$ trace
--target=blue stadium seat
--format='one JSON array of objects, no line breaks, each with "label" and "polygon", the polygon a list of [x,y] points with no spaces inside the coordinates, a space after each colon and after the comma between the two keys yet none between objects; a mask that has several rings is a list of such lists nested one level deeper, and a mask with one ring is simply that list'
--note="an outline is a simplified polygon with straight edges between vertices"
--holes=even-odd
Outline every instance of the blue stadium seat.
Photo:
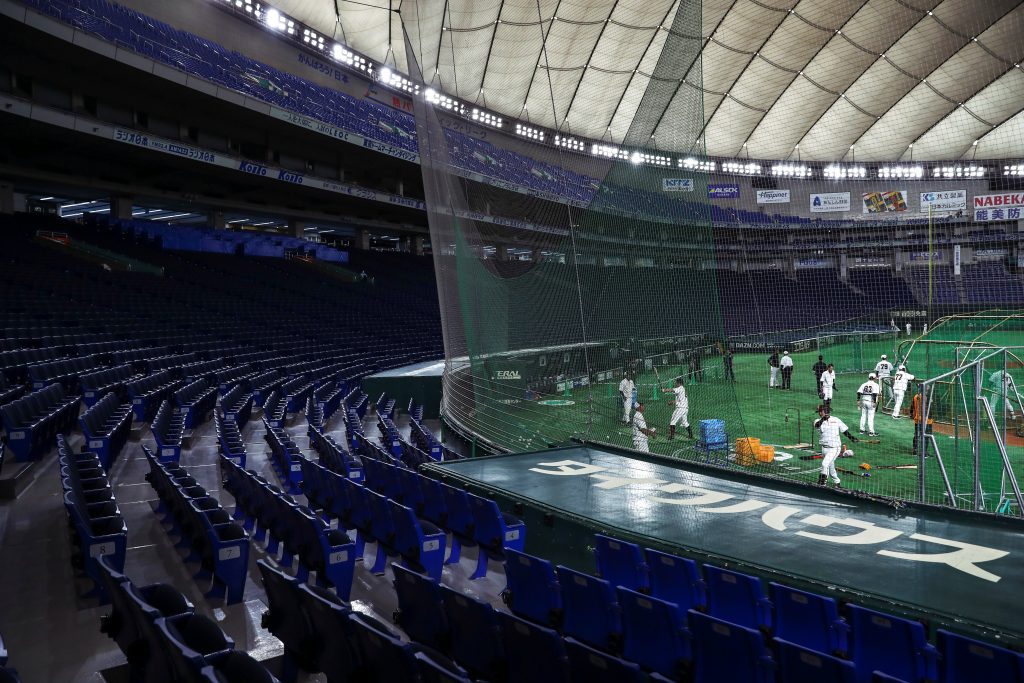
[{"label": "blue stadium seat", "polygon": [[157,675],[161,680],[191,681],[196,679],[204,668],[234,649],[233,640],[227,637],[214,620],[199,614],[189,614],[177,617],[158,619],[155,623],[166,657],[166,668],[162,667],[155,672],[151,668],[150,675]]},{"label": "blue stadium seat", "polygon": [[358,655],[350,638],[351,624],[348,618],[352,610],[343,601],[325,588],[303,584],[298,589],[300,604],[309,621],[313,635],[312,644],[312,654],[315,659],[317,670],[323,672],[328,681],[346,681],[353,677],[358,667]]},{"label": "blue stadium seat", "polygon": [[617,651],[621,641],[622,627],[614,587],[607,581],[558,565],[556,571],[562,594],[563,614],[562,630],[565,635],[575,638],[593,647],[612,652]]},{"label": "blue stadium seat", "polygon": [[641,665],[647,670],[655,671],[671,678],[681,676],[692,658],[691,647],[691,636],[688,630],[686,612],[679,605],[636,592],[620,586],[617,591],[623,630],[623,657]]},{"label": "blue stadium seat", "polygon": [[461,552],[463,545],[475,545],[475,520],[466,491],[440,482],[440,488],[444,500],[445,510],[444,522],[440,525],[452,533],[451,551],[445,564],[457,564],[461,557]]},{"label": "blue stadium seat", "polygon": [[354,612],[349,615],[350,627],[353,639],[360,657],[361,680],[383,683],[391,683],[395,681],[416,681],[418,673],[418,666],[415,659],[416,649],[403,641],[384,624],[364,614]]},{"label": "blue stadium seat", "polygon": [[648,568],[642,551],[639,545],[622,541],[600,534],[595,534],[595,542],[594,553],[598,576],[616,586],[621,586],[634,591],[647,592],[650,586]]},{"label": "blue stadium seat", "polygon": [[561,626],[563,605],[560,586],[554,568],[550,562],[544,559],[516,551],[508,551],[505,566],[507,585],[501,596],[514,614],[538,623],[557,627]]},{"label": "blue stadium seat", "polygon": [[584,681],[588,683],[646,683],[648,678],[637,664],[589,647],[571,638],[565,638],[565,647],[568,658],[571,675],[574,681]]},{"label": "blue stadium seat", "polygon": [[772,625],[772,605],[764,595],[761,582],[758,577],[716,567],[712,565],[705,565],[704,570],[707,582],[708,602],[708,614],[731,623],[750,628],[770,629]]},{"label": "blue stadium seat", "polygon": [[571,678],[568,666],[568,661],[562,638],[553,630],[502,612],[497,612],[498,620],[507,657],[507,681],[529,681],[533,683],[569,683]]},{"label": "blue stadium seat", "polygon": [[470,577],[472,579],[482,578],[486,575],[489,559],[505,561],[505,549],[523,551],[525,544],[525,525],[520,519],[501,511],[493,500],[472,494],[465,493],[473,516],[473,537],[479,548],[477,567]]},{"label": "blue stadium seat", "polygon": [[694,656],[693,683],[721,683],[727,681],[740,681],[752,683],[774,683],[774,663],[759,631],[721,620],[690,609],[689,614],[690,629],[694,637]]},{"label": "blue stadium seat", "polygon": [[211,666],[205,667],[201,673],[205,679],[214,683],[279,683],[278,679],[247,653],[239,651],[231,651],[216,659]]},{"label": "blue stadium seat", "polygon": [[941,660],[939,680],[942,683],[983,683],[991,681],[998,681],[1006,683],[1024,683],[1024,655],[941,629],[937,633],[937,643]]},{"label": "blue stadium seat", "polygon": [[442,585],[440,589],[445,616],[450,628],[450,652],[455,661],[472,675],[483,679],[496,680],[499,676],[505,659],[497,613],[489,604]]},{"label": "blue stadium seat", "polygon": [[284,677],[290,680],[294,677],[294,666],[309,671],[317,670],[313,649],[313,633],[309,622],[302,610],[298,590],[301,584],[299,580],[274,567],[264,559],[257,562],[269,608],[262,616],[262,626],[281,641],[285,649],[285,661],[283,667],[288,674]]},{"label": "blue stadium seat", "polygon": [[446,545],[446,534],[428,521],[418,519],[412,509],[393,500],[387,501],[395,532],[394,547],[402,557],[405,565],[428,575],[435,581],[441,581]]},{"label": "blue stadium seat", "polygon": [[440,586],[431,578],[393,563],[394,585],[398,600],[398,610],[395,616],[397,622],[411,639],[419,643],[438,650],[447,650],[450,637],[450,629],[445,615]]},{"label": "blue stadium seat", "polygon": [[924,626],[920,623],[886,614],[855,605],[848,605],[849,622],[851,627],[849,659],[854,662],[862,681],[868,679],[869,672],[878,671],[915,683],[928,679],[933,681],[937,676],[935,648],[927,642]]},{"label": "blue stadium seat", "polygon": [[788,642],[780,638],[774,640],[776,648],[776,659],[778,664],[779,678],[787,683],[857,683],[857,674],[855,666],[849,661],[844,660]]},{"label": "blue stadium seat", "polygon": [[3,641],[2,634],[0,634],[0,666],[6,666],[8,661],[8,652],[5,645]]},{"label": "blue stadium seat", "polygon": [[774,633],[776,637],[808,649],[827,654],[838,654],[847,652],[847,639],[848,627],[845,621],[839,617],[838,610],[835,600],[809,592],[801,591],[773,582],[769,584],[775,612]]},{"label": "blue stadium seat", "polygon": [[437,658],[424,651],[417,651],[414,656],[418,669],[420,683],[472,683],[472,679],[463,672],[455,671],[451,667],[441,663]]},{"label": "blue stadium seat", "polygon": [[875,671],[870,673],[869,683],[911,683],[910,681],[883,673],[879,671]]},{"label": "blue stadium seat", "polygon": [[684,611],[691,609],[704,609],[706,605],[706,585],[701,575],[700,567],[695,561],[647,548],[645,552],[650,578],[650,592],[653,597],[676,604]]}]

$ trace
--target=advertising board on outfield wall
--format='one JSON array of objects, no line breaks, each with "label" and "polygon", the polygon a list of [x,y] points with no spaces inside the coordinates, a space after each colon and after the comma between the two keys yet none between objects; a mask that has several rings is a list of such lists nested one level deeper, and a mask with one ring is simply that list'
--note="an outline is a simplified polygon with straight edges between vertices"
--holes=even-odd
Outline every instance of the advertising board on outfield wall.
[{"label": "advertising board on outfield wall", "polygon": [[707,196],[711,199],[738,199],[740,195],[740,186],[736,183],[709,183],[707,186]]},{"label": "advertising board on outfield wall", "polygon": [[666,192],[692,192],[694,188],[694,182],[692,178],[662,178],[662,190]]},{"label": "advertising board on outfield wall", "polygon": [[846,212],[850,211],[851,205],[851,192],[833,192],[831,193],[818,193],[810,194],[810,213],[838,212]]},{"label": "advertising board on outfield wall", "polygon": [[1020,220],[1024,215],[1024,193],[1019,192],[1005,193],[982,195],[977,195],[973,197],[974,218],[975,222],[985,222],[1009,220]]},{"label": "advertising board on outfield wall", "polygon": [[875,213],[900,212],[908,211],[908,203],[907,198],[908,194],[906,190],[887,190],[862,193],[862,213],[868,214]]},{"label": "advertising board on outfield wall", "polygon": [[783,190],[756,190],[756,202],[759,204],[771,204],[790,203],[790,190],[787,189]]},{"label": "advertising board on outfield wall", "polygon": [[944,191],[924,192],[920,194],[920,211],[927,214],[930,210],[933,213],[960,211],[967,210],[967,194],[966,190],[948,190]]}]

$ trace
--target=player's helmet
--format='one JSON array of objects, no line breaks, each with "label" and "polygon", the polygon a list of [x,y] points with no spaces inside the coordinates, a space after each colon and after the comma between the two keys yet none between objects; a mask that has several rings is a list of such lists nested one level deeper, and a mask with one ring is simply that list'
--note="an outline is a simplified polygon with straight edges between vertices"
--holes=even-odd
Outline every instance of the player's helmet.
[{"label": "player's helmet", "polygon": [[887,356],[886,354],[882,354],[881,356],[881,360],[887,360]]},{"label": "player's helmet", "polygon": [[868,379],[875,380],[873,379],[877,379],[877,375],[873,372],[869,374]]},{"label": "player's helmet", "polygon": [[898,369],[901,371],[906,370],[906,366],[901,364]]}]

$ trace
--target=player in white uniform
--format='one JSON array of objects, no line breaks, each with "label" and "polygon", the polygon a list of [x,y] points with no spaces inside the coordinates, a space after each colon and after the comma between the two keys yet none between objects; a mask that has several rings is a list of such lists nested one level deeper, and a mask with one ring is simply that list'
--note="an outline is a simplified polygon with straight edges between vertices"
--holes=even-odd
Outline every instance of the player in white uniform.
[{"label": "player in white uniform", "polygon": [[826,406],[822,404],[818,408],[819,419],[814,423],[815,428],[819,430],[823,458],[818,481],[818,485],[825,485],[830,475],[837,489],[841,483],[835,467],[835,461],[839,456],[842,449],[841,436],[845,436],[853,442],[859,441],[849,431],[848,426],[838,418],[830,415]]},{"label": "player in white uniform", "polygon": [[791,380],[794,364],[793,360],[788,353],[788,351],[784,351],[781,359],[780,360],[780,370],[782,377],[782,388],[786,390],[791,390]]},{"label": "player in white uniform", "polygon": [[907,336],[910,337],[912,333],[912,327],[910,322],[907,322],[905,326]]},{"label": "player in white uniform", "polygon": [[860,432],[862,435],[867,430],[870,436],[876,436],[874,425],[874,421],[880,390],[876,380],[876,376],[873,372],[868,375],[868,380],[861,385],[857,392],[857,403],[861,409]]},{"label": "player in white uniform", "polygon": [[654,437],[656,432],[655,428],[648,428],[644,415],[644,404],[642,402],[635,404],[632,420],[632,436],[634,449],[643,452],[649,452],[649,446],[648,437]]},{"label": "player in white uniform", "polygon": [[620,382],[618,390],[623,403],[623,413],[622,422],[629,425],[630,419],[630,411],[633,406],[634,400],[633,396],[635,389],[635,384],[629,374],[626,374]]},{"label": "player in white uniform", "polygon": [[675,406],[670,420],[668,439],[673,439],[676,431],[676,425],[680,423],[687,431],[689,438],[693,439],[693,433],[688,421],[688,399],[683,384],[683,378],[678,376],[675,380],[675,388],[662,390],[666,393],[673,393],[675,397],[667,401]]},{"label": "player in white uniform", "polygon": [[823,404],[830,409],[832,396],[835,390],[836,376],[834,365],[830,363],[822,374],[820,382]]},{"label": "player in white uniform", "polygon": [[892,387],[889,381],[893,367],[892,363],[888,361],[886,354],[882,354],[880,360],[876,365],[874,370],[878,377],[881,387],[889,399],[892,397]]},{"label": "player in white uniform", "polygon": [[892,415],[893,419],[900,419],[900,410],[910,381],[916,378],[907,371],[905,365],[900,365],[893,382],[894,404]]},{"label": "player in white uniform", "polygon": [[1016,420],[1016,413],[1014,403],[1011,399],[1016,393],[1016,387],[1012,376],[1003,370],[997,370],[990,375],[989,382],[992,387],[993,397],[990,401],[993,413],[999,418],[998,408],[1001,400],[1004,400],[1010,419]]}]

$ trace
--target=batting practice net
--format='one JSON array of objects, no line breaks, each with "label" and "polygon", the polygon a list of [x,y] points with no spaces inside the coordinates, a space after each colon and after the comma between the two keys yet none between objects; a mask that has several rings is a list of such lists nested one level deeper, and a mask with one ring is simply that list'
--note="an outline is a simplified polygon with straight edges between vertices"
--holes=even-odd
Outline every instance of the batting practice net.
[{"label": "batting practice net", "polygon": [[[801,271],[781,272],[765,250],[784,246],[787,232],[719,222],[732,188],[704,160],[700,3],[680,3],[667,21],[657,62],[643,66],[648,79],[626,134],[602,144],[573,138],[571,112],[558,112],[559,132],[506,122],[484,109],[468,111],[467,105],[431,89],[413,102],[446,352],[442,412],[448,424],[488,450],[502,452],[534,450],[573,439],[585,439],[789,479],[816,482],[822,467],[814,423],[823,394],[817,377],[829,363],[837,372],[831,411],[868,443],[848,443],[838,464],[844,486],[871,494],[951,504],[942,476],[918,478],[920,450],[911,413],[919,383],[911,386],[897,416],[893,414],[892,378],[903,343],[914,337],[890,318],[891,302],[914,299],[905,282],[882,273],[869,258],[840,283],[836,264],[814,259],[785,262]],[[532,146],[534,189],[526,194],[504,155],[543,135],[555,135],[554,146]],[[882,394],[872,419],[862,411],[857,391],[880,362],[892,364],[878,385]],[[419,65],[443,56],[419,52],[405,35],[411,77],[430,84],[437,71]],[[868,282],[902,293],[874,303],[854,293]],[[541,51],[550,89],[567,86],[553,56]],[[401,7],[406,26],[423,24],[415,2]],[[672,139],[652,136],[663,117],[673,118]],[[686,410],[678,410],[675,386],[682,386]],[[479,123],[479,129],[467,130],[465,115]],[[926,362],[917,382],[934,373]]]}]

